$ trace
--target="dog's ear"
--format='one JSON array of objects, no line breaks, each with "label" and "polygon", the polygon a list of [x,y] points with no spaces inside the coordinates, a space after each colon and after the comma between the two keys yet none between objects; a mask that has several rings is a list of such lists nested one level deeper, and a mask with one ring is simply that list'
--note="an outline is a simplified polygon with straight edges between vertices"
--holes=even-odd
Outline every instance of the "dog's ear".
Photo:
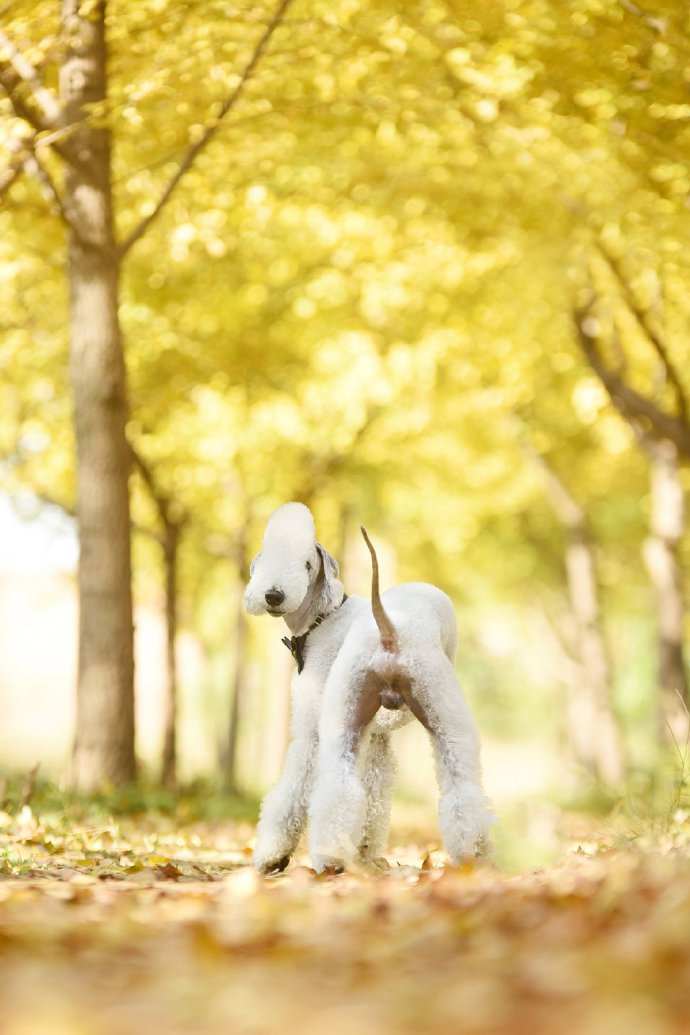
[{"label": "dog's ear", "polygon": [[337,561],[318,541],[316,547],[322,562],[323,578],[321,582],[320,597],[317,608],[320,613],[330,611],[337,607],[341,604],[344,593],[343,584],[338,580],[339,568]]},{"label": "dog's ear", "polygon": [[261,556],[261,553],[258,553],[252,560],[249,567],[249,572],[250,578],[254,573],[255,567],[257,563]]},{"label": "dog's ear", "polygon": [[335,558],[321,544],[317,542],[316,547],[322,561],[324,570],[324,574],[327,579],[336,579],[339,574],[339,565]]}]

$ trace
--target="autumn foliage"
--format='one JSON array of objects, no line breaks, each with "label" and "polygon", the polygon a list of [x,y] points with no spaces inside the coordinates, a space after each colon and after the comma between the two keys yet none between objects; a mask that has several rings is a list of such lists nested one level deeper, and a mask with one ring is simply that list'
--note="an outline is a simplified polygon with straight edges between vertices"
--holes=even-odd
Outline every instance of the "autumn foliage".
[{"label": "autumn foliage", "polygon": [[[463,1035],[685,1035],[690,1029],[690,835],[687,794],[687,460],[690,455],[690,120],[687,0],[207,0],[204,4],[171,0],[12,0],[0,13],[0,460],[1,492],[28,516],[60,513],[67,529],[81,507],[82,558],[91,570],[81,612],[94,661],[78,714],[100,743],[81,785],[120,784],[140,770],[174,782],[200,774],[253,792],[274,779],[285,747],[288,658],[268,620],[247,626],[239,605],[247,568],[271,509],[291,498],[310,504],[322,539],[338,557],[348,592],[368,592],[370,567],[357,551],[362,520],[382,543],[382,581],[432,580],[452,596],[460,622],[459,672],[483,735],[488,783],[510,791],[515,806],[531,810],[534,783],[618,805],[615,817],[574,821],[549,803],[548,852],[539,847],[539,821],[512,833],[500,800],[496,867],[445,869],[432,827],[399,824],[386,869],[317,878],[302,856],[282,875],[261,881],[249,866],[254,822],[148,809],[116,819],[107,808],[45,807],[31,792],[0,798],[0,1035],[283,1035]],[[73,687],[56,679],[55,612],[40,629],[34,572],[22,629],[11,597],[0,615],[0,648],[45,663],[42,701],[27,667],[0,666],[0,767],[68,758]],[[131,591],[136,605],[164,616],[165,707],[151,707],[150,669],[138,663],[137,723],[133,716]],[[404,791],[421,793],[423,756],[403,748]],[[683,772],[659,803],[661,741]],[[102,635],[116,611],[104,590],[107,570],[118,577],[119,635]],[[78,293],[94,284],[98,252],[106,291],[99,306]],[[118,510],[96,491],[116,471]],[[106,655],[123,670],[109,686],[99,659]],[[90,422],[99,407],[115,424],[95,435]],[[642,821],[626,819],[631,793],[643,802]],[[99,201],[83,212],[83,188],[98,189]],[[85,473],[78,455],[104,447]]]},{"label": "autumn foliage", "polygon": [[400,832],[387,870],[318,877],[301,860],[281,876],[261,880],[249,865],[252,823],[187,821],[159,815],[81,822],[57,813],[35,816],[28,805],[20,814],[0,814],[0,987],[3,1035],[78,1035],[157,1032],[193,1033],[302,1031],[308,1035],[360,1033],[561,1033],[572,1035],[640,1031],[679,1035],[690,1025],[690,831],[687,814],[680,810],[664,830],[631,838],[630,826],[569,820],[556,864],[512,876],[491,865],[444,868],[435,844],[413,844]]}]

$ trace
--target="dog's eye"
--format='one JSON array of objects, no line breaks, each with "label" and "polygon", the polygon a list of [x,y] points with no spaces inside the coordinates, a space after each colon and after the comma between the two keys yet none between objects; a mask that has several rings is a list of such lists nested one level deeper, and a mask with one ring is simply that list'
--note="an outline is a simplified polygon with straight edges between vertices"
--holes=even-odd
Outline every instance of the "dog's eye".
[{"label": "dog's eye", "polygon": [[312,566],[310,562],[308,560],[306,563],[306,569],[309,573],[312,569]]}]

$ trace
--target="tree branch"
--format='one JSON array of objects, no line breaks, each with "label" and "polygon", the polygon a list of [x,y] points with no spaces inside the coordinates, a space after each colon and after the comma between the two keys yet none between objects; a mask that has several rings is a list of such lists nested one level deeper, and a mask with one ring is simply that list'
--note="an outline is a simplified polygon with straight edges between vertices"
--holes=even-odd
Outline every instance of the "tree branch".
[{"label": "tree branch", "polygon": [[10,150],[14,152],[15,156],[0,173],[0,196],[4,195],[25,169],[25,163],[32,153],[31,143],[28,139],[12,141],[9,146]]},{"label": "tree branch", "polygon": [[0,197],[2,197],[11,187],[15,181],[20,175],[24,166],[24,162],[21,158],[10,163],[0,174]]},{"label": "tree branch", "polygon": [[177,170],[164,189],[152,212],[141,221],[120,245],[120,256],[124,257],[138,240],[144,235],[170,199],[177,185],[192,166],[197,157],[215,135],[225,117],[235,106],[256,69],[275,31],[279,27],[292,0],[280,0],[278,7],[257,44],[251,57],[244,69],[237,86],[223,103],[215,122],[207,128],[198,141],[191,145]]},{"label": "tree branch", "polygon": [[180,528],[186,523],[188,516],[184,506],[174,501],[158,487],[152,470],[148,464],[129,442],[129,447],[134,465],[135,465],[155,504],[165,529]]},{"label": "tree branch", "polygon": [[545,482],[547,493],[553,508],[560,520],[571,533],[577,535],[584,535],[585,525],[585,515],[582,509],[546,458],[536,450],[527,435],[526,430],[522,427],[519,442],[520,448],[525,455],[541,472]]},{"label": "tree branch", "polygon": [[687,424],[688,410],[688,402],[684,387],[670,357],[665,344],[649,317],[649,312],[640,306],[634,296],[629,283],[623,272],[619,261],[600,244],[598,250],[609,266],[621,288],[627,305],[638,324],[658,355],[663,365],[668,380],[672,385],[675,391],[680,419]]},{"label": "tree branch", "polygon": [[18,81],[11,68],[0,61],[0,85],[4,90],[11,104],[15,115],[27,123],[37,132],[41,131],[47,128],[40,117],[27,105],[16,89]]},{"label": "tree branch", "polygon": [[576,309],[573,314],[576,332],[583,350],[591,366],[606,389],[614,406],[631,425],[640,420],[647,422],[652,436],[659,438],[665,438],[674,443],[680,452],[690,459],[690,427],[687,422],[678,417],[669,416],[655,403],[626,384],[620,376],[608,368],[600,352],[597,334],[598,326],[590,308]]},{"label": "tree branch", "polygon": [[24,169],[38,181],[42,193],[50,206],[55,207],[59,216],[65,225],[79,238],[78,228],[73,220],[68,206],[58,190],[51,176],[36,153],[36,148],[39,142],[35,136],[19,140],[11,141],[9,146],[16,156],[0,175],[0,196],[8,190]]},{"label": "tree branch", "polygon": [[[36,69],[20,52],[7,35],[0,29],[0,82],[6,91],[18,115],[26,120],[37,130],[53,128],[59,124],[61,112],[60,104],[52,91],[44,86]],[[27,105],[25,97],[29,98],[31,103]]]},{"label": "tree branch", "polygon": [[75,235],[77,239],[81,239],[77,227],[72,218],[68,207],[58,190],[51,176],[34,151],[24,160],[24,167],[38,182],[45,199],[50,205],[54,205],[61,220]]},{"label": "tree branch", "polygon": [[631,0],[619,0],[620,6],[629,12],[640,18],[651,28],[660,35],[664,35],[668,27],[668,25],[665,19],[655,17],[649,14]]}]

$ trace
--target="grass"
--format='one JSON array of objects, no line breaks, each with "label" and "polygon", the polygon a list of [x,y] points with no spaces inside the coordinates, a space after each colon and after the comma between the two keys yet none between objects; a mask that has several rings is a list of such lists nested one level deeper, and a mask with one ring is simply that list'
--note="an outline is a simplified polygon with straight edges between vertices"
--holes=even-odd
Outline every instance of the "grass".
[{"label": "grass", "polygon": [[36,778],[27,795],[27,783],[31,776],[13,774],[0,779],[0,809],[13,814],[21,810],[22,805],[30,803],[34,813],[57,815],[71,818],[75,822],[101,822],[111,816],[136,816],[147,813],[161,814],[181,821],[255,821],[258,815],[259,800],[254,796],[232,794],[210,781],[199,781],[171,790],[146,780],[111,788],[105,787],[98,792],[86,795],[69,790],[50,780]]}]

